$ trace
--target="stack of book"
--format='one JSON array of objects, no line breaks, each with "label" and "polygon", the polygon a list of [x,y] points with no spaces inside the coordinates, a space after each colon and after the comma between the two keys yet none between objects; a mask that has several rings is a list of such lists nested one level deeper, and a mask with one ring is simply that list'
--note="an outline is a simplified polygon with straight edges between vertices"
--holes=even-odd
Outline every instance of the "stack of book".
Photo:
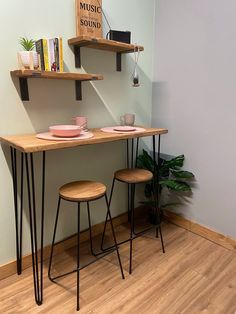
[{"label": "stack of book", "polygon": [[63,72],[63,57],[62,42],[62,38],[60,37],[55,37],[57,38],[47,39],[41,39],[37,40],[35,44],[36,50],[40,57],[40,62],[42,72],[43,71],[50,71]]}]

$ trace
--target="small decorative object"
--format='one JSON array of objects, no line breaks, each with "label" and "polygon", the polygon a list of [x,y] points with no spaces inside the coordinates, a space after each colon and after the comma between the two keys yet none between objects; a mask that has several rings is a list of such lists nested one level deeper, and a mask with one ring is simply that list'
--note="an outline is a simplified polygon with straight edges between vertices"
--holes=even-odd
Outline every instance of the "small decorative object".
[{"label": "small decorative object", "polygon": [[140,82],[138,70],[138,63],[140,52],[139,47],[137,46],[135,46],[134,51],[134,64],[135,62],[134,70],[132,76],[133,87],[138,87],[140,86]]},{"label": "small decorative object", "polygon": [[79,36],[88,36],[96,38],[102,38],[102,0],[76,0],[76,35]]},{"label": "small decorative object", "polygon": [[120,42],[124,42],[125,43],[130,44],[131,40],[131,32],[129,31],[124,31],[114,30],[110,29],[106,36],[106,39],[112,40]]},{"label": "small decorative object", "polygon": [[32,50],[35,48],[35,44],[34,40],[21,37],[19,41],[20,44],[23,49],[24,50],[17,53],[18,58],[18,62],[19,68],[23,70],[26,69],[32,69],[30,70],[38,69],[39,67],[39,61],[37,52]]},{"label": "small decorative object", "polygon": [[73,117],[72,119],[75,123],[77,125],[81,127],[83,131],[88,131],[87,125],[88,123],[88,118],[84,116],[75,116],[77,117]]},{"label": "small decorative object", "polygon": [[135,114],[128,113],[124,114],[124,115],[120,117],[120,120],[121,126],[133,126],[135,121]]}]

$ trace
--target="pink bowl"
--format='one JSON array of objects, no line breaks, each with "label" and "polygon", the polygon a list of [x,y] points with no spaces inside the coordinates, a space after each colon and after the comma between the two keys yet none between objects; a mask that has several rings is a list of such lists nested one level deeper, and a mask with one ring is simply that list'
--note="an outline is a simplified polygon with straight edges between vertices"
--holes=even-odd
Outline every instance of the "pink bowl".
[{"label": "pink bowl", "polygon": [[74,125],[54,125],[56,126],[51,126],[50,125],[49,130],[52,134],[53,135],[59,137],[73,137],[77,136],[81,133],[82,129],[80,126]]}]

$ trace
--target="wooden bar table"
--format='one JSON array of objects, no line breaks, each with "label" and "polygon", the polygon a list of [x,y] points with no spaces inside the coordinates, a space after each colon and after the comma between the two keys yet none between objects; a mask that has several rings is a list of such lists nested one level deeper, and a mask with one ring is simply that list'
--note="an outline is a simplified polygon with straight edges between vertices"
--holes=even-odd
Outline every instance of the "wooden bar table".
[{"label": "wooden bar table", "polygon": [[[149,128],[145,128],[145,130],[137,133],[132,132],[120,133],[107,133],[100,130],[102,129],[90,129],[94,136],[87,139],[63,141],[58,141],[44,140],[36,138],[36,134],[19,135],[11,136],[4,136],[0,137],[0,141],[10,146],[11,154],[11,163],[12,169],[13,187],[15,214],[16,244],[17,268],[17,273],[21,275],[22,269],[22,221],[23,201],[24,173],[26,173],[27,192],[28,200],[30,227],[30,231],[32,258],[33,277],[35,298],[36,304],[41,305],[43,301],[43,257],[44,223],[45,183],[45,173],[46,151],[57,150],[74,147],[126,140],[127,144],[127,167],[133,167],[134,138],[137,140],[136,147],[136,157],[137,159],[139,138],[144,137],[152,136],[153,146],[153,159],[156,160],[156,141],[155,137],[158,136],[158,161],[160,157],[160,135],[168,133],[168,129]],[[41,174],[41,200],[37,196],[38,201],[36,205],[36,196],[34,166],[34,153],[42,152],[42,160],[40,172]],[[40,236],[37,231],[36,212],[36,207],[41,208],[41,231]],[[20,167],[17,166],[17,151],[19,151],[21,156]],[[130,147],[129,141],[130,139],[132,144],[131,149],[132,156],[130,161],[129,151]],[[153,170],[157,172],[157,189],[159,180],[158,175],[159,173],[158,168]],[[19,190],[20,199],[18,203],[18,191]],[[40,248],[38,251],[38,243],[40,243]]]}]

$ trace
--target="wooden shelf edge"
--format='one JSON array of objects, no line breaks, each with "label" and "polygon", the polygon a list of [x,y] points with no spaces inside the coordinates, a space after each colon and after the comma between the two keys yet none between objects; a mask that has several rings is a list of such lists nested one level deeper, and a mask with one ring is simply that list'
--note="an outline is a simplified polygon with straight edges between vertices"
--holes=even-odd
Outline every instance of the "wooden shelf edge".
[{"label": "wooden shelf edge", "polygon": [[86,46],[91,48],[104,50],[122,53],[130,53],[134,52],[135,49],[140,51],[144,51],[144,47],[139,45],[129,44],[126,43],[109,40],[102,38],[95,38],[87,36],[77,36],[79,37],[75,37],[68,40],[68,44],[72,46],[86,47],[84,46]]},{"label": "wooden shelf edge", "polygon": [[103,80],[103,76],[99,74],[76,73],[68,72],[60,72],[31,70],[12,70],[14,71],[10,71],[11,75],[18,77],[25,78],[33,78],[54,79],[71,80],[82,81]]}]

